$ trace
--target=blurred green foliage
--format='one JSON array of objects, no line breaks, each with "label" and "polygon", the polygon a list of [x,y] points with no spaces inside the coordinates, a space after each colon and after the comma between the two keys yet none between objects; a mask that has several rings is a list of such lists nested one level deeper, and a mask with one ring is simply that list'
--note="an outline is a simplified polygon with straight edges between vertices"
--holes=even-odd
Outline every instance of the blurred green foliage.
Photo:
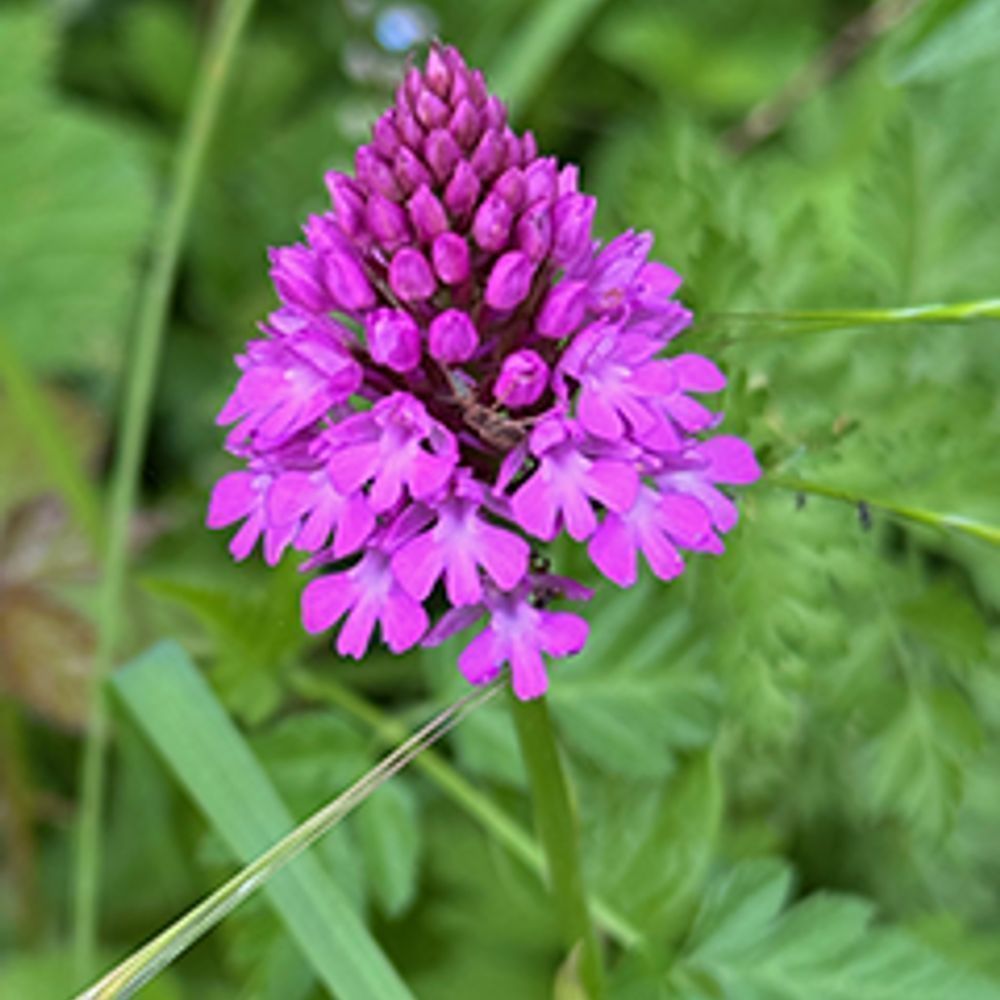
[{"label": "blurred green foliage", "polygon": [[[592,644],[556,672],[550,704],[571,760],[591,885],[648,936],[648,946],[616,963],[615,996],[754,999],[1000,997],[1000,793],[1000,555],[986,543],[777,489],[764,481],[741,497],[742,521],[723,559],[696,558],[681,581],[619,593],[606,583],[590,609]],[[931,0],[793,112],[775,137],[735,157],[723,135],[787,82],[861,7],[844,0],[614,0],[587,4],[441,0],[420,9],[425,25],[516,90],[516,118],[549,150],[582,163],[584,186],[599,196],[602,235],[630,226],[654,231],[658,255],[686,275],[683,295],[700,316],[686,346],[715,353],[730,375],[725,426],[752,439],[770,470],[1000,525],[1000,323],[860,329],[784,337],[724,318],[731,311],[893,306],[1000,296],[1000,24],[994,0]],[[192,652],[289,809],[304,816],[369,767],[379,746],[364,722],[291,688],[293,666],[335,678],[410,726],[463,689],[450,648],[347,665],[299,630],[296,607],[302,579],[291,567],[231,566],[223,541],[201,528],[208,488],[228,466],[213,419],[235,378],[230,358],[272,304],[264,248],[292,240],[303,217],[323,204],[322,170],[347,164],[403,64],[384,44],[389,3],[259,4],[200,188],[172,307],[134,536],[138,564],[129,598],[130,642],[136,650],[168,635]],[[169,0],[12,3],[0,11],[0,328],[17,371],[35,380],[95,493],[102,493],[129,325],[161,189],[212,6]],[[79,688],[92,644],[93,556],[9,392],[0,398],[0,683],[9,700],[0,719],[0,812],[5,862],[0,885],[0,995],[34,1000],[67,995],[73,984],[64,941],[75,763],[84,722]],[[563,957],[542,888],[431,782],[403,774],[316,852],[419,997],[546,997]],[[231,869],[227,849],[124,711],[118,713],[102,900],[105,959],[125,954]],[[143,996],[304,998],[321,995],[317,980],[264,901],[251,901]],[[499,704],[471,715],[448,742],[452,763],[513,816],[527,820],[524,778],[509,722]],[[555,552],[557,565],[589,574],[578,554]]]}]

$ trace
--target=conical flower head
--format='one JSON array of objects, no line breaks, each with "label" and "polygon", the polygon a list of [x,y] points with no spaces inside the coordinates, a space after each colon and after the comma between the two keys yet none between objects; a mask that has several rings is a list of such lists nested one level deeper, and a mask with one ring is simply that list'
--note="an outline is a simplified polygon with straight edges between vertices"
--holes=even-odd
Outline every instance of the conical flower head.
[{"label": "conical flower head", "polygon": [[[578,583],[534,571],[541,545],[564,531],[588,548],[596,567],[619,586],[635,581],[635,551],[642,550],[656,575],[673,578],[685,567],[678,548],[718,553],[736,510],[717,484],[750,482],[758,473],[752,451],[736,438],[707,438],[721,418],[690,395],[720,390],[723,374],[704,357],[664,354],[692,317],[674,297],[681,279],[665,265],[648,260],[652,237],[627,231],[603,247],[591,237],[597,201],[578,190],[578,170],[538,154],[534,137],[511,130],[504,106],[453,47],[434,45],[423,68],[409,68],[390,107],[373,125],[371,142],[357,149],[353,172],[327,174],[331,210],[306,221],[304,243],[271,251],[272,276],[282,304],[239,360],[243,375],[219,422],[237,424],[226,444],[248,467],[219,481],[210,512],[212,527],[244,521],[232,551],[242,559],[260,537],[271,562],[291,545],[311,554],[307,568],[338,564],[305,589],[302,612],[311,631],[346,618],[338,649],[361,657],[377,623],[392,651],[434,641],[487,615],[491,657],[510,664],[518,694],[533,697],[546,688],[541,653],[566,656],[581,646],[587,630],[541,608],[559,596],[586,598]],[[573,632],[573,643],[541,634],[558,626]],[[430,614],[443,603],[453,607],[436,626]]]}]

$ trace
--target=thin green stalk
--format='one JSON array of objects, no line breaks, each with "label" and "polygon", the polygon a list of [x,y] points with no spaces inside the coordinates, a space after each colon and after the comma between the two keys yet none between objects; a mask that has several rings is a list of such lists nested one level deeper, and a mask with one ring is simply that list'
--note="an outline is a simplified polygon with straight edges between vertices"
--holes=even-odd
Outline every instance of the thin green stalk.
[{"label": "thin green stalk", "polygon": [[[546,869],[544,853],[532,836],[436,752],[427,750],[415,761],[415,765],[463,810],[475,820],[516,859],[538,875],[544,877]],[[370,727],[382,743],[391,745],[399,741],[405,733],[403,726],[359,695],[335,681],[316,678],[302,671],[293,677],[292,684],[297,693],[305,697],[320,699],[340,706]],[[590,904],[595,920],[622,948],[631,949],[642,944],[642,935],[627,919],[599,897],[591,896]]]},{"label": "thin green stalk", "polygon": [[66,501],[71,512],[95,551],[100,549],[103,532],[99,498],[76,457],[62,421],[38,383],[16,354],[8,337],[0,330],[0,385],[25,436],[31,439],[52,482]]},{"label": "thin green stalk", "polygon": [[161,233],[155,241],[151,264],[139,310],[138,321],[127,374],[120,422],[121,434],[112,474],[99,605],[97,650],[91,686],[87,733],[80,774],[80,804],[74,892],[74,959],[80,976],[90,973],[96,943],[100,860],[100,828],[105,778],[108,722],[103,683],[113,664],[119,640],[127,560],[128,527],[134,505],[164,329],[181,247],[208,144],[218,117],[222,97],[254,0],[226,0],[216,19],[195,88],[193,102],[180,139]]},{"label": "thin green stalk", "polygon": [[515,114],[520,113],[530,101],[547,74],[565,53],[589,19],[605,0],[547,0],[535,5],[515,42],[504,48],[504,59],[489,73],[492,86],[496,93],[501,95]]},{"label": "thin green stalk", "polygon": [[242,902],[351,812],[383,784],[446,734],[468,715],[498,693],[504,682],[497,682],[452,704],[404,742],[344,792],[315,813],[92,986],[78,995],[77,1000],[121,1000],[132,995],[220,922]]},{"label": "thin green stalk", "polygon": [[727,332],[720,340],[725,343],[737,343],[766,341],[814,333],[831,332],[848,329],[925,324],[964,324],[984,320],[1000,320],[1000,299],[993,298],[966,302],[877,309],[766,311],[716,313],[705,316],[701,322],[702,329],[712,333],[716,328],[730,325],[767,326],[767,331],[748,334]]},{"label": "thin green stalk", "polygon": [[577,820],[552,727],[547,703],[543,697],[521,702],[511,693],[510,701],[522,755],[529,778],[535,818],[540,840],[546,856],[550,888],[567,946],[579,955],[579,974],[581,982],[591,1000],[603,997],[605,992],[600,945],[591,920],[582,871]]},{"label": "thin green stalk", "polygon": [[960,515],[944,514],[865,495],[859,492],[788,476],[768,475],[764,481],[766,485],[800,494],[808,494],[821,496],[855,505],[864,505],[870,508],[881,510],[895,517],[943,530],[955,530],[1000,547],[1000,527],[982,523]]}]

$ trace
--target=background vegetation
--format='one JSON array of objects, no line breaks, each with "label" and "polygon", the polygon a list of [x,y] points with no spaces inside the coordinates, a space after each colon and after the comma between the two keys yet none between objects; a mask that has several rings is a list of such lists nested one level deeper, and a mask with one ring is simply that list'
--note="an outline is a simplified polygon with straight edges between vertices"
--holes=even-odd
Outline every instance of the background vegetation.
[{"label": "background vegetation", "polygon": [[[264,248],[294,240],[300,220],[323,205],[322,171],[344,165],[392,90],[407,46],[435,33],[461,47],[547,150],[580,163],[605,237],[629,226],[654,230],[658,256],[685,274],[684,296],[700,318],[686,345],[716,356],[732,377],[724,402],[727,427],[752,439],[768,472],[741,500],[742,521],[723,559],[697,559],[681,581],[620,593],[606,583],[588,612],[594,636],[585,654],[557,670],[550,699],[577,791],[590,887],[646,944],[617,954],[613,995],[736,998],[1000,998],[1000,500],[1000,320],[920,323],[885,308],[1000,298],[1000,9],[993,0],[880,4],[887,30],[816,60],[865,5],[844,0],[499,0],[408,5],[261,3],[242,42],[193,205],[156,376],[139,502],[126,526],[131,560],[115,666],[168,638],[111,683],[111,756],[101,833],[99,970],[121,957],[370,766],[385,747],[463,691],[451,648],[348,665],[299,628],[295,568],[230,564],[224,538],[201,527],[209,485],[229,467],[213,417],[235,380],[231,357],[272,305]],[[88,979],[71,960],[74,825],[80,810],[78,774],[97,639],[105,501],[121,425],[117,415],[143,276],[158,245],[169,168],[215,3],[82,1],[5,4],[0,15],[0,681],[5,695],[0,722],[0,996],[29,1000],[67,996]],[[508,820],[530,829],[522,768],[502,698],[464,719],[431,764],[398,776],[317,847],[306,875],[244,905],[144,993],[151,998],[320,997],[342,973],[324,945],[357,912],[414,995],[439,998],[550,996],[562,953],[543,887],[501,829]],[[760,101],[777,114],[770,138],[740,127]],[[867,310],[803,321],[791,310]],[[569,548],[556,564],[591,572]],[[789,102],[767,105],[792,80]]]}]

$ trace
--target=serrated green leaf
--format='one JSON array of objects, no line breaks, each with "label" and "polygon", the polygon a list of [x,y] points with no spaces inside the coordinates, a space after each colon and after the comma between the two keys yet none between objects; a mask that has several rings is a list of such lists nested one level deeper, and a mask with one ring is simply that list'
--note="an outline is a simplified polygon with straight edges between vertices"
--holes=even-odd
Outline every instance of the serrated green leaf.
[{"label": "serrated green leaf", "polygon": [[900,1000],[950,1000],[955,997],[990,1000],[1000,997],[1000,987],[948,961],[899,929],[872,926],[873,907],[866,899],[816,893],[782,912],[791,884],[790,873],[779,861],[746,862],[720,880],[707,899],[683,958],[671,972],[670,980],[677,994],[688,1000]]},{"label": "serrated green leaf", "polygon": [[83,371],[115,365],[121,354],[121,334],[137,272],[138,254],[152,209],[152,179],[135,137],[119,124],[56,103],[37,89],[48,70],[31,60],[43,61],[48,45],[36,39],[45,36],[53,13],[41,5],[0,19],[0,63],[10,78],[0,112],[0,219],[0,298],[4,303],[4,320],[18,354],[32,367],[46,371]]},{"label": "serrated green leaf", "polygon": [[981,742],[981,726],[961,696],[947,689],[926,690],[914,688],[900,704],[885,728],[863,752],[861,766],[864,785],[873,809],[894,811],[925,833],[939,835],[947,830],[963,795],[965,763]]},{"label": "serrated green leaf", "polygon": [[927,5],[914,27],[895,49],[890,65],[890,73],[894,82],[905,84],[933,82],[958,73],[974,63],[996,57],[1000,52],[1000,7],[992,0],[939,0]]}]

